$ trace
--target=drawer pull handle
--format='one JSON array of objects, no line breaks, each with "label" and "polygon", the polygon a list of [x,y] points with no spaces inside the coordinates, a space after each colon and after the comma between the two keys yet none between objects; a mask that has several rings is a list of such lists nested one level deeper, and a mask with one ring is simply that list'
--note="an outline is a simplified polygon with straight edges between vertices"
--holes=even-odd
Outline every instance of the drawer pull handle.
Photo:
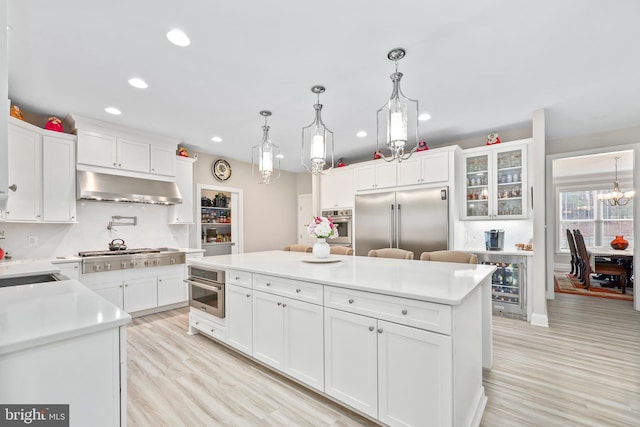
[{"label": "drawer pull handle", "polygon": [[246,296],[248,299],[251,295],[250,294],[246,294]]},{"label": "drawer pull handle", "polygon": [[269,283],[268,281],[266,284],[267,287],[270,287],[271,285],[270,281]]},{"label": "drawer pull handle", "polygon": [[215,329],[212,329],[210,330],[212,334],[213,333],[215,332]]},{"label": "drawer pull handle", "polygon": [[199,321],[198,323],[196,320],[195,325],[199,325]]},{"label": "drawer pull handle", "polygon": [[384,329],[380,328],[376,331],[380,334],[384,331],[382,330]]},{"label": "drawer pull handle", "polygon": [[369,329],[369,331],[374,331],[375,328],[372,326],[370,326]]},{"label": "drawer pull handle", "polygon": [[280,306],[283,304],[280,302],[278,302],[277,305]]},{"label": "drawer pull handle", "polygon": [[296,289],[296,293],[300,293],[301,291],[301,289]]},{"label": "drawer pull handle", "polygon": [[282,304],[283,308],[287,306],[287,305],[288,304],[284,303]]},{"label": "drawer pull handle", "polygon": [[353,304],[354,300],[353,299],[349,299],[348,302],[349,304]]},{"label": "drawer pull handle", "polygon": [[236,280],[240,280],[240,277],[236,276],[235,279]]},{"label": "drawer pull handle", "polygon": [[403,309],[402,312],[403,315],[407,315],[408,311],[405,309]]}]

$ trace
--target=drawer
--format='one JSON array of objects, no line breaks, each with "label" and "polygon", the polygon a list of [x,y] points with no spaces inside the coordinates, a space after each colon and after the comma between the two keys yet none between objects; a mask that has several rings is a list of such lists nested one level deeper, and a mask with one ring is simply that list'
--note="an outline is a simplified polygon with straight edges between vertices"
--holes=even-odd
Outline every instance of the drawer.
[{"label": "drawer", "polygon": [[329,286],[324,286],[324,296],[325,306],[341,310],[385,320],[418,328],[443,334],[451,335],[452,326],[452,314],[450,306],[422,301],[357,291]]},{"label": "drawer", "polygon": [[271,276],[256,274],[253,279],[253,287],[254,289],[303,301],[319,304],[323,304],[323,285],[313,283],[275,277]]},{"label": "drawer", "polygon": [[233,270],[226,270],[225,283],[233,284],[238,285],[243,287],[252,288],[252,273],[243,271]]},{"label": "drawer", "polygon": [[208,319],[196,312],[189,312],[189,322],[190,326],[198,330],[208,336],[216,339],[225,343],[226,339],[226,327],[220,324],[214,322]]}]

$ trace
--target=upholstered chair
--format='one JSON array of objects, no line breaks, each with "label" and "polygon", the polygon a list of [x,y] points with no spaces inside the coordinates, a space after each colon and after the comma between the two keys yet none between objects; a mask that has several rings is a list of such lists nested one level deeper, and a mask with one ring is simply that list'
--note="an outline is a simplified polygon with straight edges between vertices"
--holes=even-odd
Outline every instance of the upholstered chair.
[{"label": "upholstered chair", "polygon": [[478,264],[478,259],[477,255],[465,252],[458,251],[442,250],[443,251],[423,252],[420,256],[420,260],[425,261],[453,262],[458,263]]},{"label": "upholstered chair", "polygon": [[288,245],[283,248],[284,251],[305,252],[311,253],[312,251],[312,246],[303,245],[299,244],[295,244],[291,245]]},{"label": "upholstered chair", "polygon": [[401,259],[414,260],[414,252],[396,248],[383,248],[381,249],[374,249],[369,251],[368,254],[369,257],[373,257],[390,258]]},{"label": "upholstered chair", "polygon": [[354,253],[353,249],[348,247],[342,246],[338,246],[332,245],[330,248],[330,254],[343,255],[353,255]]}]

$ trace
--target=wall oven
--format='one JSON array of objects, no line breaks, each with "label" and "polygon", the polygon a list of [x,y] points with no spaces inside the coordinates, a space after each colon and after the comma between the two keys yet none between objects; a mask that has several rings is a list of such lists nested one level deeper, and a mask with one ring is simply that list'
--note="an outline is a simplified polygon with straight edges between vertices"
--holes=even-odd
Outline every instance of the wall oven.
[{"label": "wall oven", "polygon": [[332,239],[327,239],[328,244],[332,244],[352,247],[353,239],[353,234],[352,209],[345,209],[343,210],[326,210],[321,212],[322,217],[330,217],[338,227],[338,231],[339,237]]},{"label": "wall oven", "polygon": [[185,281],[189,287],[189,302],[190,306],[220,318],[225,318],[225,271],[195,266],[189,266],[188,271],[188,277]]}]

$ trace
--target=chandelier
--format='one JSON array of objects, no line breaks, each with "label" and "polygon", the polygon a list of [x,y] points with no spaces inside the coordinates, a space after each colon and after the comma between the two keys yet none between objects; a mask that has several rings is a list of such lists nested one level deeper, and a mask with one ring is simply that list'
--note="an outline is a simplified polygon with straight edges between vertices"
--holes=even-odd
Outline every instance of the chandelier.
[{"label": "chandelier", "polygon": [[[315,112],[315,117],[313,122],[309,125],[302,128],[302,152],[301,163],[309,172],[315,175],[328,173],[334,166],[334,134],[325,125],[321,117],[321,111],[323,106],[319,101],[320,94],[325,92],[325,87],[318,85],[311,87],[311,91],[317,95],[317,102],[314,106]],[[327,161],[327,151],[329,151],[330,163],[326,169]]]},{"label": "chandelier", "polygon": [[258,169],[259,183],[268,184],[276,180],[280,177],[280,150],[278,146],[272,143],[269,137],[269,127],[267,124],[267,118],[273,114],[269,111],[263,110],[259,114],[264,117],[263,134],[261,142],[252,148],[252,174]]},{"label": "chandelier", "polygon": [[[395,62],[395,71],[390,77],[393,83],[393,89],[389,100],[377,112],[377,151],[384,160],[389,161],[396,160],[400,162],[407,159],[416,151],[419,133],[418,116],[419,106],[418,101],[406,97],[400,87],[400,82],[403,75],[398,69],[398,63],[406,54],[405,48],[395,48],[388,53],[388,59]],[[384,143],[391,152],[387,157],[380,149],[381,138],[384,138]]]},{"label": "chandelier", "polygon": [[618,168],[617,168],[619,157],[615,157],[615,179],[613,185],[613,190],[608,193],[602,193],[597,196],[604,204],[611,206],[623,206],[629,203],[633,197],[635,193],[635,191],[622,192],[619,187],[618,176]]}]

